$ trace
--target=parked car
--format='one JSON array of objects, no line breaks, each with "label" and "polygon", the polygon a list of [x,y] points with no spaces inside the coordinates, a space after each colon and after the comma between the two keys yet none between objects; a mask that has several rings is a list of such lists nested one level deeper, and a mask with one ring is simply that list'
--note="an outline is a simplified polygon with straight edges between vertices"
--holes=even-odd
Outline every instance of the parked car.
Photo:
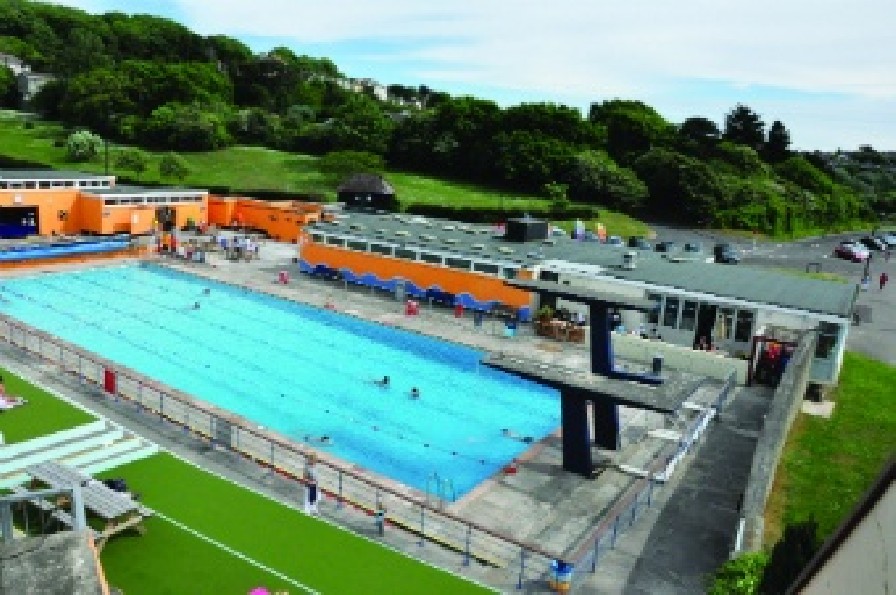
[{"label": "parked car", "polygon": [[624,246],[623,239],[619,236],[612,235],[614,236],[608,236],[606,240],[606,244],[608,245],[621,247]]},{"label": "parked car", "polygon": [[656,252],[660,252],[665,253],[673,252],[676,246],[676,243],[672,241],[663,241],[655,244],[654,248]]},{"label": "parked car", "polygon": [[733,264],[738,264],[741,259],[739,253],[731,244],[725,243],[720,243],[715,245],[713,250],[714,258],[716,263]]},{"label": "parked car", "polygon": [[834,256],[856,262],[862,262],[868,259],[870,252],[858,243],[849,241],[843,241],[834,248]]},{"label": "parked car", "polygon": [[896,249],[896,232],[882,232],[875,236],[873,236],[883,242],[888,248],[892,249]]},{"label": "parked car", "polygon": [[881,239],[876,237],[868,236],[860,238],[859,243],[869,250],[874,251],[884,251],[887,247],[886,243]]},{"label": "parked car", "polygon": [[698,242],[689,242],[684,244],[683,248],[683,252],[688,253],[698,253],[702,251],[702,245]]},{"label": "parked car", "polygon": [[640,236],[633,236],[628,239],[628,247],[637,249],[642,250],[651,250],[652,246],[646,239]]}]

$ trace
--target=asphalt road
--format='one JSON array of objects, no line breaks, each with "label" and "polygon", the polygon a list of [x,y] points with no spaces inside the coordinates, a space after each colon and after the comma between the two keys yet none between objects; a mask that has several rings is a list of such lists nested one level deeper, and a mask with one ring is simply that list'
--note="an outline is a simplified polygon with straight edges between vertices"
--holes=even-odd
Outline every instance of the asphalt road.
[{"label": "asphalt road", "polygon": [[[865,263],[855,263],[833,256],[833,248],[844,239],[857,239],[865,233],[835,234],[789,242],[753,240],[716,233],[657,226],[653,226],[657,236],[655,241],[675,241],[680,246],[686,242],[701,242],[705,252],[711,253],[713,244],[720,242],[728,242],[741,252],[743,259],[741,265],[712,265],[717,266],[757,266],[805,271],[809,268],[841,276],[846,282],[859,285],[865,270]],[[871,286],[868,291],[860,291],[856,305],[871,307],[872,321],[853,325],[848,336],[848,349],[857,351],[896,366],[896,250],[890,262],[886,263],[882,252],[874,252],[870,266]],[[883,291],[879,290],[878,278],[885,270],[892,281]]]}]

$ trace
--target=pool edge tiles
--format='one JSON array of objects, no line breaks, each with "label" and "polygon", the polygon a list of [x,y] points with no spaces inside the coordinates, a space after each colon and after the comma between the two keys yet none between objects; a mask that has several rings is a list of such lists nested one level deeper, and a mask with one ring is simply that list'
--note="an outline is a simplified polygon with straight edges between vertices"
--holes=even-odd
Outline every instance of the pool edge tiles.
[{"label": "pool edge tiles", "polygon": [[[436,384],[428,387],[424,384],[424,398],[415,405],[402,396],[402,387],[394,386],[390,392],[371,388],[366,381],[360,384],[349,377],[336,387],[337,392],[320,403],[318,395],[313,397],[318,400],[301,406],[300,427],[294,431],[288,426],[277,425],[276,417],[287,414],[296,407],[291,405],[292,394],[286,400],[278,402],[270,392],[277,389],[251,389],[251,395],[233,397],[239,406],[235,406],[212,395],[207,391],[191,389],[179,383],[179,378],[174,379],[140,365],[135,365],[119,356],[99,348],[91,348],[88,343],[76,338],[66,337],[51,326],[33,324],[38,327],[61,336],[70,342],[139,372],[143,376],[159,380],[181,393],[189,394],[196,402],[210,405],[236,415],[247,421],[246,426],[251,429],[261,426],[285,440],[302,448],[314,447],[314,443],[302,438],[302,434],[316,413],[307,407],[331,403],[330,408],[325,413],[337,413],[337,418],[330,417],[322,422],[327,429],[334,423],[344,428],[348,425],[353,433],[346,436],[336,433],[336,447],[315,448],[342,462],[347,469],[363,469],[365,474],[377,477],[386,477],[402,486],[425,493],[429,474],[436,470],[444,477],[452,478],[458,499],[500,471],[507,462],[524,454],[531,445],[500,439],[496,428],[505,423],[504,418],[521,420],[519,426],[525,434],[533,436],[536,441],[554,432],[559,425],[557,400],[556,393],[507,375],[494,378],[489,371],[477,372],[456,370],[449,375],[444,364],[425,363],[426,359],[414,360],[412,372],[425,374]],[[375,339],[380,340],[387,335],[392,341],[397,337],[403,340],[412,339],[412,343],[432,345],[464,355],[461,359],[472,357],[477,363],[482,355],[481,351],[465,345],[461,345],[406,329],[399,329],[350,315],[330,312],[307,304],[237,284],[201,276],[167,267],[149,266],[135,264],[111,269],[107,267],[79,270],[69,277],[64,273],[49,276],[38,275],[39,284],[31,290],[43,301],[46,294],[58,294],[58,301],[48,302],[44,301],[44,305],[63,305],[64,300],[77,299],[79,308],[91,300],[91,295],[103,292],[89,284],[101,280],[105,290],[113,293],[112,301],[101,305],[107,309],[102,316],[123,318],[124,322],[102,335],[104,339],[110,339],[109,332],[114,332],[114,328],[126,328],[125,336],[144,338],[143,334],[152,330],[148,327],[134,330],[134,324],[127,328],[127,323],[137,324],[139,320],[130,318],[130,314],[122,310],[122,316],[117,316],[116,311],[135,301],[146,300],[146,295],[152,297],[147,303],[133,304],[140,311],[156,308],[171,309],[163,304],[151,303],[160,294],[127,294],[136,285],[134,281],[150,280],[146,283],[159,283],[164,286],[163,293],[172,295],[176,303],[186,302],[186,295],[199,294],[204,286],[212,282],[212,294],[220,294],[218,298],[229,301],[224,292],[216,290],[214,286],[225,286],[235,295],[242,296],[239,307],[252,307],[250,314],[260,316],[292,316],[296,311],[314,314],[314,319],[323,318],[332,321],[349,321],[345,326],[375,329]],[[189,333],[203,334],[207,320],[199,317],[216,315],[215,306],[211,301],[200,313],[192,314],[183,311],[183,306],[178,307],[178,313],[166,323],[170,327],[164,330],[185,329],[194,324],[201,325]],[[255,363],[273,359],[280,347],[267,341],[271,348],[266,351],[257,349],[263,344],[257,344],[251,360],[240,359],[240,355],[227,351],[227,355],[236,358],[224,373],[227,381],[232,375],[239,376],[249,367],[256,367]],[[170,346],[157,355],[143,354],[154,359],[164,358],[174,351],[173,359],[188,361],[196,351],[216,349],[220,340],[214,338],[196,343],[194,347],[185,352],[169,341],[173,339],[180,341],[189,334],[181,333],[166,340]],[[411,428],[392,431],[388,421],[378,428],[378,421],[384,410],[398,407],[399,421],[404,425],[409,423],[418,430]],[[269,424],[270,414],[261,415],[242,406],[252,405],[256,401],[262,406],[276,410],[274,422]],[[194,375],[205,377],[209,373],[202,373],[202,363],[194,364],[181,363],[181,368],[192,366]],[[369,457],[356,455],[352,449],[371,450],[371,443],[377,451]],[[521,411],[507,413],[502,408],[507,409],[508,400]],[[490,387],[498,387],[497,391],[508,394],[493,396],[491,392],[482,393]],[[343,332],[350,342],[357,342],[359,338],[350,333]],[[239,343],[247,341],[238,333],[230,341]],[[383,464],[382,456],[395,456],[391,463]],[[264,308],[264,303],[274,303],[278,309]],[[467,471],[452,471],[458,463]],[[181,283],[168,283],[172,277],[181,279]],[[371,372],[362,372],[362,377],[370,377]],[[78,331],[83,334],[87,329],[79,326]],[[446,379],[432,374],[448,374]],[[535,422],[531,431],[525,425]],[[440,397],[440,390],[451,394]],[[16,316],[30,323],[28,317]],[[275,381],[284,386],[285,379]],[[225,387],[221,389],[232,393],[231,388]],[[78,273],[86,278],[78,281]],[[401,379],[401,374],[397,373],[394,379]],[[314,382],[327,379],[315,377]],[[436,421],[438,416],[442,416],[443,422]],[[476,457],[484,457],[477,464]],[[348,391],[340,397],[339,391]],[[135,273],[142,270],[146,275]],[[236,331],[244,330],[241,325]],[[330,332],[330,328],[326,326],[325,331]],[[273,340],[280,341],[279,335]],[[40,309],[40,314],[48,314]],[[289,311],[285,315],[281,310]],[[282,405],[288,405],[284,411]],[[147,341],[152,342],[151,336]]]}]

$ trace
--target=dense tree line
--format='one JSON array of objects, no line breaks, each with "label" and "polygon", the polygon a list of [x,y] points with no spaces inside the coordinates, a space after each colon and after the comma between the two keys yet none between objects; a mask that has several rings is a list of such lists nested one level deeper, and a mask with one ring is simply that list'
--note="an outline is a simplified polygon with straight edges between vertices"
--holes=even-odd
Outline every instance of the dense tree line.
[{"label": "dense tree line", "polygon": [[[203,37],[170,20],[150,16],[115,13],[94,16],[79,10],[21,0],[6,0],[0,7],[0,52],[18,55],[37,70],[57,74],[57,81],[43,88],[34,105],[45,115],[126,143],[164,150],[209,150],[240,142],[322,155],[340,151],[339,167],[345,167],[345,155],[370,154],[358,163],[383,163],[396,168],[483,183],[511,191],[536,192],[561,188],[573,202],[610,206],[656,219],[787,233],[806,227],[835,226],[869,214],[870,195],[816,160],[790,152],[790,131],[777,119],[769,126],[747,105],[736,105],[724,118],[724,127],[701,115],[673,124],[643,102],[618,99],[593,103],[585,117],[577,109],[551,103],[530,103],[504,108],[492,101],[465,96],[455,97],[421,86],[390,85],[386,102],[369,83],[353,89],[331,60],[298,55],[284,47],[257,56],[241,41],[221,35]],[[10,77],[0,69],[0,102],[9,101]]]}]

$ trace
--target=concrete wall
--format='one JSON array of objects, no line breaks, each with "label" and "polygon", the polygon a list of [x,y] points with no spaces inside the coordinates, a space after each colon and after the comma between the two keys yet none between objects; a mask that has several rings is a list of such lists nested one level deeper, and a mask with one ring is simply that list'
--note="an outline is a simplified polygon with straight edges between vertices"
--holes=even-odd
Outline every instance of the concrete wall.
[{"label": "concrete wall", "polygon": [[613,333],[612,337],[614,352],[617,357],[640,363],[651,364],[655,355],[662,355],[664,359],[664,366],[678,370],[683,370],[721,380],[725,380],[733,369],[736,373],[737,384],[746,384],[747,360],[730,358],[722,355],[658,341],[646,340],[634,335]]},{"label": "concrete wall", "polygon": [[764,517],[766,504],[783,447],[793,421],[800,410],[809,376],[816,343],[816,332],[808,331],[803,335],[775,393],[758,440],[744,497],[742,514],[744,525],[742,549],[749,551],[760,551],[763,545]]}]

